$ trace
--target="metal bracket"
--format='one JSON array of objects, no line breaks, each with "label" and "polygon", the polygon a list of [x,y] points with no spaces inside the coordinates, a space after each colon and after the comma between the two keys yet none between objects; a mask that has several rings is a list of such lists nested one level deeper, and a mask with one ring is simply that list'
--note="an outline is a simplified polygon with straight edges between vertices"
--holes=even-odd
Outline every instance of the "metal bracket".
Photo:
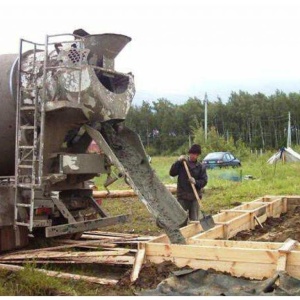
[{"label": "metal bracket", "polygon": [[59,192],[51,192],[51,198],[54,203],[57,207],[58,209],[67,220],[68,218],[68,222],[71,223],[76,223],[76,221],[75,219],[64,204],[59,198]]},{"label": "metal bracket", "polygon": [[124,223],[128,220],[129,216],[130,215],[117,215],[119,216],[98,219],[79,222],[71,224],[67,224],[48,227],[45,229],[45,233],[46,237],[52,237],[61,235],[72,234],[74,233],[87,231],[94,230],[101,227],[114,225],[118,223]]}]

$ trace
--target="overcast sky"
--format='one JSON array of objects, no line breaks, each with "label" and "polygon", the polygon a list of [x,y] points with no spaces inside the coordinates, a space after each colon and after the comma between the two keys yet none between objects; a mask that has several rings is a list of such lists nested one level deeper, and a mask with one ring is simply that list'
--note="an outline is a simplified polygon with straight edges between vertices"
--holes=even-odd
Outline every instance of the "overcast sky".
[{"label": "overcast sky", "polygon": [[271,95],[277,88],[286,92],[300,92],[300,1],[284,0],[280,1],[254,0],[169,0],[87,0],[83,1],[75,0],[1,0],[0,5],[0,15],[1,33],[0,54],[18,52],[19,37],[43,43],[45,34],[71,33],[74,29],[81,28],[92,34],[105,33],[120,33],[130,36],[132,40],[117,57],[116,70],[134,73],[137,92],[134,103],[139,103],[143,99],[148,101],[163,97],[177,103],[182,103],[189,97],[197,97],[202,99],[207,91],[209,100],[215,100],[218,95],[226,102],[231,91],[243,90],[252,93],[261,92]]}]

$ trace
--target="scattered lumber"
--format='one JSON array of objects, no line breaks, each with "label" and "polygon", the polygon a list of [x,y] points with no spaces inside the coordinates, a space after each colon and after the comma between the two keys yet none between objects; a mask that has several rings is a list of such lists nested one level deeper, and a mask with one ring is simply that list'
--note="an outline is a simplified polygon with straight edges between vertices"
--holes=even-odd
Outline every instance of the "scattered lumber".
[{"label": "scattered lumber", "polygon": [[42,251],[48,251],[61,250],[70,248],[74,248],[81,247],[97,249],[101,247],[102,248],[104,247],[109,248],[113,248],[117,246],[117,244],[115,244],[107,243],[111,241],[108,239],[106,244],[105,240],[97,241],[86,241],[66,240],[60,240],[62,245],[44,248],[35,249],[27,250],[23,250],[15,252],[13,253],[15,254],[28,253],[34,253]]},{"label": "scattered lumber", "polygon": [[[59,245],[51,247],[48,247],[40,249],[24,250],[11,253],[0,256],[0,262],[12,264],[20,264],[28,262],[32,262],[42,264],[48,264],[52,263],[57,264],[95,264],[93,263],[112,265],[133,265],[135,260],[134,256],[137,252],[137,246],[140,240],[144,241],[148,241],[154,237],[141,237],[136,234],[129,234],[99,231],[96,230],[83,234],[83,238],[87,238],[87,240],[67,240],[60,239],[56,241]],[[86,248],[94,251],[75,251],[75,248]],[[119,246],[123,244],[127,245],[125,249]],[[127,248],[133,243],[133,247]]]},{"label": "scattered lumber", "polygon": [[287,272],[291,277],[300,278],[300,247],[298,242],[293,240],[289,239],[284,243],[262,242],[236,241],[227,240],[241,231],[249,230],[249,235],[257,222],[261,228],[268,217],[278,218],[283,213],[289,210],[293,211],[295,204],[300,205],[300,196],[266,196],[250,202],[244,203],[231,209],[227,209],[218,214],[213,216],[217,225],[213,228],[207,231],[203,231],[200,225],[191,224],[181,229],[181,231],[186,239],[187,245],[179,245],[171,244],[165,235],[160,236],[144,243],[146,259],[147,261],[158,264],[167,261],[171,261],[179,267],[183,267],[188,266],[194,269],[213,269],[217,271],[229,273],[234,276],[255,279],[272,278],[276,272]]},{"label": "scattered lumber", "polygon": [[[87,282],[105,285],[115,285],[118,281],[119,280],[110,279],[95,277],[80,275],[61,272],[51,271],[46,270],[42,269],[35,268],[32,270],[39,272],[40,272],[48,276],[53,277],[69,279],[76,280],[82,280]],[[20,266],[12,265],[0,264],[0,269],[3,269],[12,271],[16,272],[24,269],[24,267]]]},{"label": "scattered lumber", "polygon": [[42,251],[32,253],[20,254],[7,254],[0,257],[0,262],[21,263],[32,261],[37,262],[38,260],[41,264],[44,260],[45,263],[54,262],[56,261],[60,263],[93,263],[104,264],[127,265],[132,265],[134,261],[134,257],[129,255],[130,250],[126,249],[119,249],[121,250],[109,251],[94,251],[82,252],[74,251],[70,252],[52,251]]}]

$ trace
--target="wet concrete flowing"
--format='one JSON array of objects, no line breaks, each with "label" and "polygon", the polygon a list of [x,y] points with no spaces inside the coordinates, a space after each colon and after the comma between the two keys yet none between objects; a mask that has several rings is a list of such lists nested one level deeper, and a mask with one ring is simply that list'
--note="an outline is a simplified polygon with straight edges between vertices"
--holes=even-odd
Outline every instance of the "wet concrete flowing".
[{"label": "wet concrete flowing", "polygon": [[[170,239],[171,243],[181,244],[185,244],[185,240],[179,229],[187,220],[187,215],[178,202],[174,197],[165,187],[152,169],[147,158],[144,148],[138,135],[126,127],[109,123],[101,123],[101,133],[89,127],[88,132],[99,146],[115,165],[121,169],[120,171],[124,173],[125,178],[138,195],[139,199],[143,202],[154,217],[156,218],[157,224],[163,228]],[[103,138],[108,145],[103,145],[104,143]]]}]

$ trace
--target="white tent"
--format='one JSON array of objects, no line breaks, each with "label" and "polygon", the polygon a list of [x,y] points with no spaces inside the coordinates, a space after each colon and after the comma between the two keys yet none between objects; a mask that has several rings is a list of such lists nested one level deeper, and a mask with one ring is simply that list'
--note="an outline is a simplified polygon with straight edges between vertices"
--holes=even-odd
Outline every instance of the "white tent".
[{"label": "white tent", "polygon": [[285,148],[283,147],[267,161],[270,164],[272,164],[280,160],[284,162],[300,162],[300,154],[296,152],[291,148],[289,147]]}]

